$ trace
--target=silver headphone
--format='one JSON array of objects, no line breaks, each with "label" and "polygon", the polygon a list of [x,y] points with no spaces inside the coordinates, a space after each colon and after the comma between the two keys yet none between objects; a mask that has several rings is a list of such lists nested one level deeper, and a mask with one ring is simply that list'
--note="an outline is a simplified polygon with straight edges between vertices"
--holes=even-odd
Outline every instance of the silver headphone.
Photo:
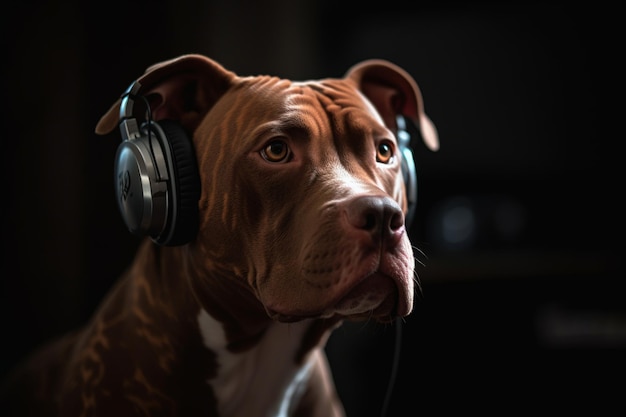
[{"label": "silver headphone", "polygon": [[[196,159],[192,143],[180,124],[171,120],[153,121],[146,97],[139,94],[141,87],[140,82],[133,82],[122,96],[120,110],[120,127],[122,142],[117,150],[114,167],[116,196],[119,209],[129,231],[137,235],[149,235],[156,244],[168,246],[182,245],[194,239],[198,229],[198,203],[200,192],[200,183]],[[136,98],[146,101],[147,120],[139,125],[133,113]]]}]

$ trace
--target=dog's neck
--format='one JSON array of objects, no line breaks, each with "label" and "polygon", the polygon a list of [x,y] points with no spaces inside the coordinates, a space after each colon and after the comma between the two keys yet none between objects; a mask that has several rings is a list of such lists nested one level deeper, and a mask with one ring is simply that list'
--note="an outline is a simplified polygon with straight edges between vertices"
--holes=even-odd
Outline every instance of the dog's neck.
[{"label": "dog's neck", "polygon": [[[211,262],[198,256],[198,248],[188,246],[167,248],[157,246],[147,239],[140,247],[138,256],[130,271],[133,279],[133,293],[136,298],[134,304],[139,311],[149,311],[146,314],[164,318],[165,322],[187,320],[196,327],[203,312],[222,325],[224,334],[224,348],[234,353],[244,352],[256,345],[272,325],[276,324],[267,314],[263,306],[250,288],[241,277],[228,275],[229,271],[210,268]],[[303,344],[300,348],[300,354],[304,355],[313,347],[325,342],[328,332],[340,323],[340,318],[308,320],[307,330],[303,337]],[[210,346],[217,348],[214,340]]]},{"label": "dog's neck", "polygon": [[[308,319],[293,323],[274,322],[266,313],[262,305],[247,286],[235,277],[220,275],[199,265],[191,247],[164,248],[147,241],[139,249],[137,257],[120,289],[125,291],[125,297],[132,297],[130,314],[143,323],[130,324],[134,334],[154,345],[148,351],[158,352],[159,361],[167,374],[167,368],[174,369],[173,362],[194,367],[201,385],[210,384],[218,408],[226,415],[244,415],[255,410],[279,410],[287,405],[300,377],[308,372],[313,352],[325,344],[331,330],[340,323],[340,319]],[[178,352],[174,346],[196,346],[190,351]],[[147,322],[153,330],[149,337],[142,336]],[[256,398],[253,402],[241,398]]]}]

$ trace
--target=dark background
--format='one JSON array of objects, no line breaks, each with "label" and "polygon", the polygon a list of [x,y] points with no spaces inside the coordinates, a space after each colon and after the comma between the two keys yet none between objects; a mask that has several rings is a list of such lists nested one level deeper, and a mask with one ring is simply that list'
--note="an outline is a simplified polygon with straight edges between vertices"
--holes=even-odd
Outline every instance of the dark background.
[{"label": "dark background", "polygon": [[[151,64],[190,52],[206,54],[240,75],[271,74],[294,79],[338,77],[359,60],[370,58],[390,59],[412,74],[422,89],[426,110],[440,132],[441,149],[436,154],[416,145],[419,191],[417,217],[410,232],[424,266],[417,266],[424,294],[402,326],[400,362],[388,416],[412,415],[427,416],[478,413],[482,415],[564,415],[623,416],[626,410],[626,304],[624,300],[624,232],[622,155],[621,90],[623,43],[617,39],[618,11],[607,4],[460,2],[359,2],[323,1],[87,2],[72,1],[62,5],[49,2],[14,2],[1,13],[2,70],[2,177],[5,189],[1,214],[3,235],[0,316],[2,347],[1,374],[41,342],[84,323],[109,287],[132,259],[138,240],[126,231],[114,204],[112,166],[118,140],[93,134],[98,119],[132,81]],[[378,416],[390,378],[396,334],[395,325],[346,324],[333,335],[327,348],[339,390],[350,417]]]}]

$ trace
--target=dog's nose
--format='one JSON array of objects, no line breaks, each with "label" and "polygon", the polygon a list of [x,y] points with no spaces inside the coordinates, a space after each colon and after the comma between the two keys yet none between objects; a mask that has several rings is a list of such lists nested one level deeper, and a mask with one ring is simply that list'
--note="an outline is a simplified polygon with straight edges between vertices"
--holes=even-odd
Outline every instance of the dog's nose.
[{"label": "dog's nose", "polygon": [[349,202],[346,207],[347,219],[350,225],[357,229],[368,232],[375,237],[391,238],[393,244],[402,232],[404,225],[404,215],[400,207],[395,200],[388,197],[362,196],[354,199]]}]

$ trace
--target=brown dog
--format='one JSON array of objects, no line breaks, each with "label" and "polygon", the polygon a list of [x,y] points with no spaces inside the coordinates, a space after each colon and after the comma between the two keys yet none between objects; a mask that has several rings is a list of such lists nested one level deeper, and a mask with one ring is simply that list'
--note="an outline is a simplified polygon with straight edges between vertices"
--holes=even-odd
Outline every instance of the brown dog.
[{"label": "brown dog", "polygon": [[[408,204],[401,166],[403,155],[396,136],[398,114],[416,122],[428,147],[438,148],[436,130],[424,113],[418,86],[405,71],[386,61],[369,60],[352,67],[343,78],[298,82],[267,76],[240,77],[204,56],[188,55],[150,67],[100,121],[95,132],[105,135],[120,126],[127,146],[118,159],[118,196],[129,228],[152,236],[141,245],[133,263],[85,327],[37,353],[9,389],[11,400],[28,399],[20,406],[2,404],[17,415],[76,416],[343,416],[345,411],[336,394],[323,349],[330,332],[346,319],[388,322],[412,312],[414,292],[414,256],[404,223]],[[156,143],[160,130],[137,130],[132,104],[144,104],[149,126],[174,122],[190,140],[193,172],[172,173]],[[159,203],[159,199],[173,190],[163,189],[140,171],[153,163],[156,174],[178,188],[183,201]],[[140,163],[132,144],[139,131],[152,154]],[[18,391],[28,386],[28,395]]]}]

